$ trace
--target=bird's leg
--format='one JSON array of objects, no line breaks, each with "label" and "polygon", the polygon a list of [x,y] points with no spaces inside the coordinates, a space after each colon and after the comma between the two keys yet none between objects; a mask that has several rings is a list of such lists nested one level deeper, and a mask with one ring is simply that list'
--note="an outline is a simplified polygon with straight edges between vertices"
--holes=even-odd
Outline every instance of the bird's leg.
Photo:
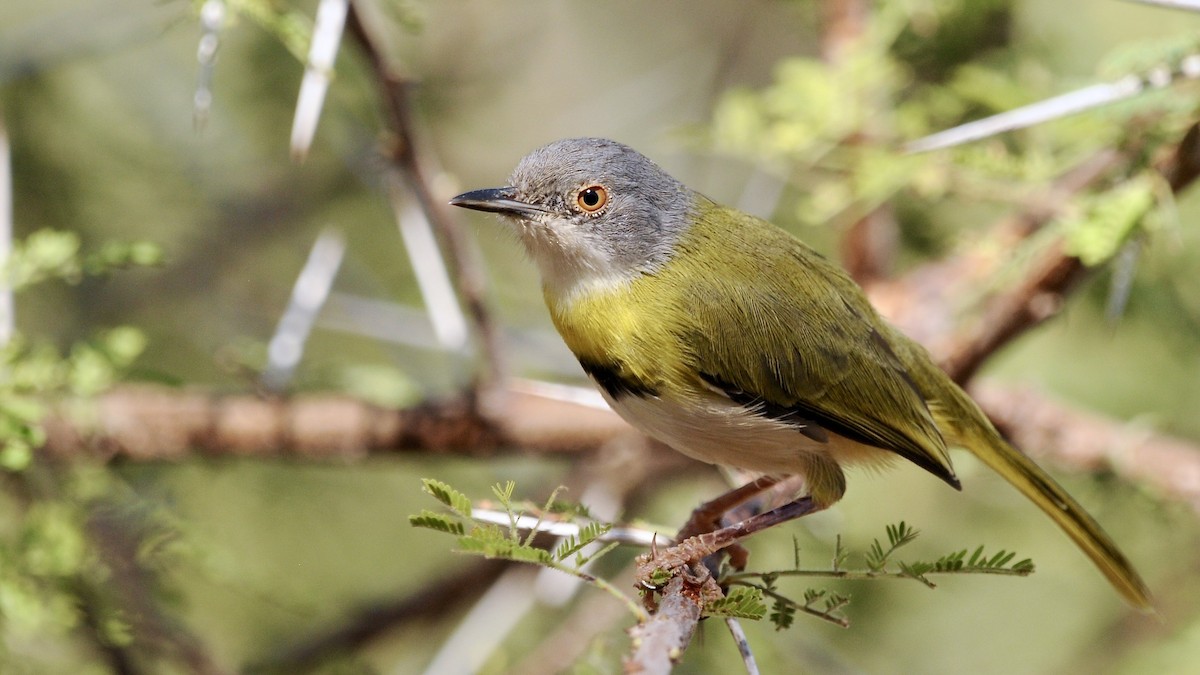
[{"label": "bird's leg", "polygon": [[755,515],[733,525],[688,538],[669,548],[650,555],[639,556],[635,579],[648,588],[654,585],[649,581],[656,570],[661,569],[674,571],[693,561],[700,560],[729,546],[752,534],[787,521],[804,516],[825,508],[810,497],[806,496],[767,512]]},{"label": "bird's leg", "polygon": [[709,501],[703,503],[694,509],[689,519],[677,533],[676,540],[680,542],[694,536],[711,532],[723,526],[722,517],[735,508],[762,492],[781,482],[782,478],[764,475],[751,482],[729,491]]},{"label": "bird's leg", "polygon": [[[688,520],[676,535],[675,541],[680,542],[698,535],[708,533],[738,521],[730,519],[740,507],[745,507],[750,500],[779,483],[781,479],[765,475],[725,493],[696,507]],[[733,567],[737,569],[744,569],[748,556],[748,551],[738,544],[734,544],[724,551],[728,556]],[[715,577],[721,565],[720,553],[713,553],[701,561]]]},{"label": "bird's leg", "polygon": [[[767,476],[761,476],[755,480],[705,503],[695,509],[688,521],[676,536],[675,541],[680,541],[734,524],[758,513],[762,508],[763,494],[772,491],[782,494],[796,495],[800,488],[790,485],[798,479],[803,483],[802,477],[792,476],[786,478]],[[717,574],[721,564],[720,554],[727,555],[731,566],[737,570],[744,570],[750,553],[742,546],[735,543],[717,553],[710,555],[703,561],[713,574]]]}]

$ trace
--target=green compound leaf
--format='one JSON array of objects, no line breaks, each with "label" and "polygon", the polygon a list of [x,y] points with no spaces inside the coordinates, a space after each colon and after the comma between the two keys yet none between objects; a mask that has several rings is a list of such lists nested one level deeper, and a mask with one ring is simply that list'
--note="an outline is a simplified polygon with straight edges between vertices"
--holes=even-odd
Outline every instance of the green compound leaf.
[{"label": "green compound leaf", "polygon": [[874,572],[882,572],[886,566],[892,554],[900,548],[914,541],[919,534],[918,530],[909,526],[902,520],[898,524],[886,526],[886,535],[889,542],[887,548],[877,539],[873,540],[872,544],[865,557],[868,568]]},{"label": "green compound leaf", "polygon": [[776,630],[784,630],[789,628],[793,625],[797,609],[793,603],[790,603],[780,598],[773,598],[773,602],[769,619],[776,628]]},{"label": "green compound leaf", "polygon": [[460,550],[465,553],[480,555],[489,558],[498,558],[516,561],[551,565],[553,559],[550,552],[514,541],[503,529],[494,525],[475,527],[468,535],[459,538]]},{"label": "green compound leaf", "polygon": [[464,518],[471,517],[472,505],[470,499],[462,493],[445,483],[434,479],[422,479],[423,490]]},{"label": "green compound leaf", "polygon": [[1064,219],[1061,223],[1065,234],[1065,249],[1067,253],[1076,256],[1087,266],[1095,266],[1107,262],[1116,254],[1156,205],[1155,180],[1147,175],[1141,175],[1111,190],[1093,197],[1084,204],[1083,213],[1073,218]]},{"label": "green compound leaf", "polygon": [[582,528],[578,537],[568,536],[557,548],[554,553],[554,559],[562,561],[609,531],[612,526],[606,523],[594,523],[587,524]]},{"label": "green compound leaf", "polygon": [[737,587],[730,590],[727,596],[716,601],[710,603],[703,609],[703,616],[718,616],[738,618],[753,620],[759,620],[767,614],[767,607],[763,600],[763,594],[760,589],[749,587]]},{"label": "green compound leaf", "polygon": [[460,536],[465,534],[465,529],[462,523],[452,516],[445,514],[438,513],[427,510],[423,510],[417,515],[409,516],[409,521],[412,526],[425,528]]}]

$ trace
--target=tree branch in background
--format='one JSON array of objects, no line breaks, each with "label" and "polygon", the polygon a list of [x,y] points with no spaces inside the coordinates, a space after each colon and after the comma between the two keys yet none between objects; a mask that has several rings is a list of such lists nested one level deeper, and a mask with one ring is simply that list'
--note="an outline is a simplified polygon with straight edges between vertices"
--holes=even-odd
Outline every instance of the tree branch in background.
[{"label": "tree branch in background", "polygon": [[[965,278],[977,274],[959,260],[947,263],[932,263],[897,282],[900,286],[872,295],[885,314],[904,330],[929,346],[944,369],[960,384],[969,381],[987,358],[1019,336],[1057,314],[1077,282],[1086,276],[1089,271],[1079,258],[1068,253],[1061,239],[1043,250],[1022,280],[1009,291],[995,295],[986,302],[979,318],[961,329],[945,330],[953,321],[943,316],[932,330],[920,327],[930,309],[938,306],[949,312],[951,302],[929,303],[918,300],[933,292],[944,296],[944,289],[962,286]],[[1157,167],[1175,195],[1191,186],[1200,175],[1200,130],[1193,124],[1181,141]],[[1126,161],[1103,151],[1064,175],[1053,192],[1061,196],[1056,207],[1061,208],[1067,195],[1094,185]],[[1058,211],[1039,205],[1028,210],[1014,222],[1023,222],[1026,235],[1031,234]],[[1008,218],[994,229],[1010,228]],[[908,301],[895,302],[893,294]]]},{"label": "tree branch in background", "polygon": [[1039,259],[1030,269],[1025,278],[1011,290],[999,295],[989,302],[979,319],[951,338],[950,345],[941,356],[939,363],[955,382],[962,384],[970,380],[989,357],[1014,339],[1059,313],[1073,287],[1087,272],[1079,258],[1064,253],[1064,245],[1061,241],[1053,244],[1039,255]]},{"label": "tree branch in background", "polygon": [[466,399],[431,402],[401,410],[382,408],[346,396],[326,395],[267,400],[251,395],[217,396],[152,386],[122,386],[85,403],[75,401],[60,403],[44,421],[48,439],[42,451],[51,459],[66,460],[87,457],[141,461],[178,461],[208,457],[260,457],[356,460],[373,453],[419,452],[485,456],[517,451],[547,454],[570,454],[590,450],[631,428],[609,411],[514,391],[506,392],[508,411],[502,423],[485,420]]},{"label": "tree branch in background", "polygon": [[830,63],[842,60],[860,39],[866,30],[869,11],[865,0],[822,0],[819,7],[821,20],[820,41],[820,52],[823,60]]},{"label": "tree branch in background", "polygon": [[[873,304],[893,324],[925,346],[946,368],[951,355],[971,341],[961,337],[966,332],[955,313],[957,303],[947,299],[947,289],[979,288],[1010,259],[978,251],[973,242],[949,257],[922,264],[898,279],[872,279],[864,286]],[[1123,154],[1112,150],[1102,150],[1064,173],[1041,194],[1034,197],[1018,213],[1002,218],[988,228],[985,238],[993,242],[989,249],[1012,250],[1059,215],[1071,199],[1108,176],[1125,162]],[[975,358],[986,354],[981,347],[974,348]],[[960,365],[952,367],[961,374],[965,369]],[[991,349],[999,348],[993,340]],[[1031,271],[1029,277],[1039,276]]]},{"label": "tree branch in background", "polygon": [[[1084,270],[1078,259],[1065,254],[1058,243],[1045,250],[1012,290],[995,295],[986,302],[979,316],[964,326],[955,314],[956,303],[947,299],[947,289],[977,288],[1009,261],[996,255],[984,255],[969,246],[951,257],[921,265],[900,279],[876,281],[865,286],[874,305],[895,325],[926,346],[956,382],[967,382],[992,353],[1058,311],[1073,283],[1081,277]],[[1060,214],[1073,197],[1104,180],[1127,161],[1119,152],[1104,149],[1066,172],[1043,193],[1035,197],[1020,212],[1003,218],[987,229],[994,248],[1012,250]]]},{"label": "tree branch in background", "polygon": [[[123,386],[101,396],[82,410],[79,403],[57,405],[43,423],[48,437],[42,451],[49,459],[67,461],[87,458],[147,462],[175,462],[207,458],[242,457],[353,461],[372,455],[423,453],[484,457],[516,452],[552,455],[590,454],[631,428],[611,412],[519,392],[507,392],[511,406],[502,423],[495,425],[483,421],[463,400],[433,402],[401,410],[384,409],[344,396],[317,396],[269,401],[246,395],[217,397],[152,386]],[[1195,444],[1166,435],[1137,430],[1121,422],[1056,402],[1037,392],[1008,389],[984,381],[973,388],[982,407],[1016,444],[1051,462],[1078,470],[1112,472],[1127,480],[1193,506],[1200,516],[1200,480],[1193,482],[1189,476],[1200,476],[1200,449]],[[656,443],[647,443],[636,461],[650,464],[662,476],[696,463]]]},{"label": "tree branch in background", "polygon": [[1159,170],[1166,179],[1173,193],[1177,194],[1192,184],[1200,175],[1200,123],[1196,123],[1189,128],[1181,142],[1169,153],[1169,157],[1158,166]]},{"label": "tree branch in background", "polygon": [[347,19],[347,29],[366,57],[377,84],[391,139],[384,153],[417,199],[426,217],[440,235],[458,282],[458,289],[467,307],[483,357],[471,404],[483,403],[485,412],[489,411],[496,402],[491,393],[502,385],[505,373],[503,353],[500,343],[500,333],[485,297],[485,282],[479,257],[460,224],[448,215],[445,200],[438,197],[430,186],[428,161],[419,151],[416,127],[411,114],[410,83],[396,72],[389,62],[378,38],[364,17],[361,5],[366,0],[352,0]]}]

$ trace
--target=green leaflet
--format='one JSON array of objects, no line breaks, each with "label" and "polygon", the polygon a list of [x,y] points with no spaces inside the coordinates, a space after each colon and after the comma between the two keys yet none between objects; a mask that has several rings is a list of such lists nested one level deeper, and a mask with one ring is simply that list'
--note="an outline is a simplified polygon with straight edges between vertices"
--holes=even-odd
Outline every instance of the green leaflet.
[{"label": "green leaflet", "polygon": [[763,594],[760,589],[751,587],[736,587],[731,589],[725,597],[710,603],[703,608],[703,615],[708,616],[714,616],[740,618],[758,620],[767,614],[767,607],[763,599]]},{"label": "green leaflet", "polygon": [[1064,234],[1066,252],[1077,257],[1087,266],[1092,267],[1106,262],[1114,256],[1156,205],[1154,179],[1147,174],[1142,174],[1106,192],[1092,196],[1085,201],[1081,213],[1074,217],[1068,217],[1059,222]]}]

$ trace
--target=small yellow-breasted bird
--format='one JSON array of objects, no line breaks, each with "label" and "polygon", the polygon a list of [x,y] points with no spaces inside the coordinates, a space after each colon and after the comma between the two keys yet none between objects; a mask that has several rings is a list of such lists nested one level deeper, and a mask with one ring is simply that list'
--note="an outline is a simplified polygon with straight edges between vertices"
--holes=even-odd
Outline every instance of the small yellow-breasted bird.
[{"label": "small yellow-breasted bird", "polygon": [[552,142],[522,159],[505,187],[472,191],[453,198],[453,205],[500,214],[511,222],[540,271],[544,297],[559,333],[616,412],[641,431],[696,459],[774,475],[804,475],[809,495],[738,531],[738,537],[767,525],[830,506],[845,492],[844,464],[882,465],[899,455],[960,490],[946,447],[964,446],[1045,511],[1074,541],[1133,606],[1150,608],[1150,594],[1135,570],[1100,526],[1043,470],[1004,441],[974,402],[936,366],[926,350],[881,319],[851,277],[805,244],[769,222],[715,203],[682,184],[635,150],[611,140],[582,138]]}]

